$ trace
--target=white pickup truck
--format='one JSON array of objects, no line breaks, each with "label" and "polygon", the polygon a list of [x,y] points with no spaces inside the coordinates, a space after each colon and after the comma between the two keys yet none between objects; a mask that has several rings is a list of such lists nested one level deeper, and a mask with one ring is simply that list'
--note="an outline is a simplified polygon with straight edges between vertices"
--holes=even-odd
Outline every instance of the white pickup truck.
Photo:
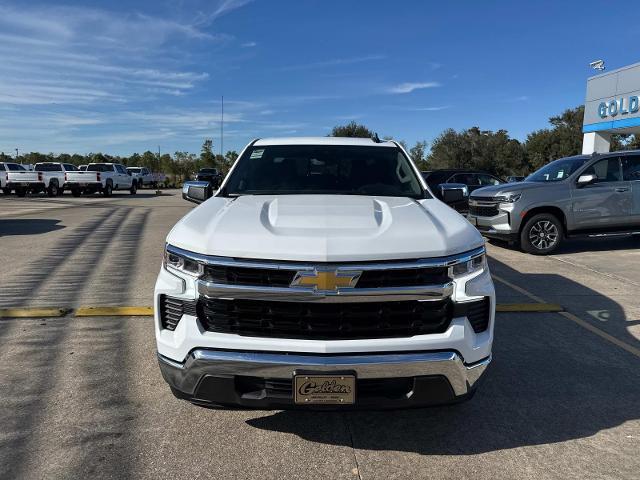
[{"label": "white pickup truck", "polygon": [[78,168],[71,164],[67,164],[56,162],[43,162],[35,164],[33,171],[11,171],[7,173],[7,188],[14,190],[18,196],[23,197],[28,192],[38,193],[44,191],[51,197],[62,195],[64,191],[67,173],[76,171]]},{"label": "white pickup truck", "polygon": [[[456,212],[432,194],[405,150],[397,142],[366,139],[321,137],[256,140],[246,147],[214,196],[209,182],[187,182],[182,192],[186,199],[202,203],[177,223],[166,238],[164,260],[155,287],[155,329],[160,370],[175,396],[197,404],[276,409],[299,408],[403,408],[457,402],[471,398],[491,360],[495,304],[494,288],[486,260],[484,242],[478,231]],[[460,189],[442,197],[448,202],[459,201]]]},{"label": "white pickup truck", "polygon": [[0,188],[5,195],[10,195],[13,189],[8,186],[9,176],[9,172],[14,171],[27,171],[21,164],[10,162],[0,162]]},{"label": "white pickup truck", "polygon": [[113,190],[128,190],[132,195],[137,193],[138,183],[130,174],[123,165],[114,163],[89,163],[85,171],[79,171],[73,172],[67,175],[66,188],[70,189],[74,196],[79,196],[83,193],[89,194],[98,192],[102,193],[105,197],[111,197]]},{"label": "white pickup truck", "polygon": [[134,166],[132,167],[126,167],[127,171],[131,173],[132,177],[137,181],[138,188],[142,188],[145,186],[151,186],[155,188],[167,178],[163,173],[152,173],[149,169],[145,167],[140,167]]}]

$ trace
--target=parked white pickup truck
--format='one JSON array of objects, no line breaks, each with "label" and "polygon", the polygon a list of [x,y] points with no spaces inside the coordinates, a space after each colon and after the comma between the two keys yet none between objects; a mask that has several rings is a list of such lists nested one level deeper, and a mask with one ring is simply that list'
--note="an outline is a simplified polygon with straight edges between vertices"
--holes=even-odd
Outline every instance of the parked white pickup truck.
[{"label": "parked white pickup truck", "polygon": [[142,188],[144,186],[151,186],[155,188],[159,185],[158,184],[164,181],[166,177],[163,173],[152,173],[148,168],[144,167],[135,167],[126,167],[127,171],[131,173],[132,177],[136,180],[138,184],[138,188]]},{"label": "parked white pickup truck", "polygon": [[8,186],[9,176],[9,172],[14,171],[27,171],[21,164],[10,162],[0,162],[0,188],[5,195],[9,195],[13,190]]},{"label": "parked white pickup truck", "polygon": [[[396,142],[365,139],[321,137],[255,140],[243,151],[214,197],[209,182],[187,182],[183,191],[186,199],[202,203],[177,223],[167,237],[163,264],[155,288],[155,329],[160,369],[175,395],[196,404],[269,408],[390,408],[424,406],[470,399],[491,359],[495,303],[494,288],[485,257],[484,241],[477,230],[453,209],[434,197],[404,149]],[[442,197],[448,202],[459,201],[460,189]]]},{"label": "parked white pickup truck", "polygon": [[25,196],[27,192],[31,192],[36,193],[44,191],[51,197],[62,195],[64,191],[67,173],[78,170],[73,164],[65,164],[57,162],[43,162],[35,164],[33,171],[10,171],[7,175],[7,180],[8,188],[15,190],[16,194],[21,197]]},{"label": "parked white pickup truck", "polygon": [[132,194],[136,194],[138,186],[138,182],[127,171],[123,165],[112,163],[89,163],[85,171],[78,171],[67,174],[66,188],[69,188],[74,196],[79,196],[83,193],[89,194],[93,193],[100,192],[106,197],[112,196],[112,190],[127,190]]}]

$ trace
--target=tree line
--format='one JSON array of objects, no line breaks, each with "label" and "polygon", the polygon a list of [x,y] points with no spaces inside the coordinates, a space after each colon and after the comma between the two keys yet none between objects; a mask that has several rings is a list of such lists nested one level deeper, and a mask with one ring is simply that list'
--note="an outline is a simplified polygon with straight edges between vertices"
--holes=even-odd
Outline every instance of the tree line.
[{"label": "tree line", "polygon": [[[556,159],[581,153],[583,136],[582,129],[584,105],[565,111],[549,119],[550,127],[531,132],[523,142],[510,137],[507,130],[483,130],[476,126],[463,130],[446,129],[430,143],[425,140],[418,141],[409,149],[405,142],[400,141],[421,170],[454,168],[483,170],[498,176],[525,175]],[[112,162],[132,166],[146,167],[153,172],[163,172],[171,177],[172,183],[180,183],[201,168],[217,168],[222,174],[226,174],[239,155],[236,151],[227,151],[225,156],[213,153],[213,141],[207,137],[203,143],[199,154],[182,151],[162,154],[146,151],[141,154],[135,153],[130,156],[115,156],[103,153],[75,154],[62,153],[58,154],[33,152],[20,155],[16,159],[0,152],[0,161],[15,161],[26,164],[51,161],[81,165],[93,162]],[[354,137],[378,137],[369,127],[352,122],[334,127],[329,136]],[[611,145],[611,151],[640,148],[640,136],[626,135],[613,135]]]},{"label": "tree line", "polygon": [[[405,142],[401,142],[419,168],[425,170],[458,168],[463,169],[483,170],[500,177],[529,174],[549,162],[559,158],[580,154],[582,150],[584,105],[565,111],[549,119],[550,127],[534,131],[528,134],[524,142],[510,137],[507,130],[482,130],[476,126],[463,130],[446,129],[429,144],[426,140],[419,141],[409,149]],[[346,125],[334,127],[331,136],[373,137],[377,135],[365,126],[352,122]],[[640,138],[632,135],[613,135],[611,143],[611,151],[640,148]]]}]

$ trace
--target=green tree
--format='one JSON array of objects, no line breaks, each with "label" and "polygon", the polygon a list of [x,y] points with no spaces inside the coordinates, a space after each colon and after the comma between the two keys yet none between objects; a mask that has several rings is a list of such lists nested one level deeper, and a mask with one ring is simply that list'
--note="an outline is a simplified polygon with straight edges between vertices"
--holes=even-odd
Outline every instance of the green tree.
[{"label": "green tree", "polygon": [[332,130],[329,136],[338,137],[350,137],[371,138],[375,135],[374,132],[369,129],[364,125],[358,124],[354,121],[352,121],[345,125],[339,126],[335,126]]},{"label": "green tree", "polygon": [[420,170],[424,170],[428,168],[427,165],[426,151],[428,144],[425,140],[419,141],[408,151],[413,161]]},{"label": "green tree", "polygon": [[481,130],[477,127],[472,128],[458,132],[452,129],[447,129],[434,140],[431,147],[431,151],[427,158],[427,164],[430,169],[447,168],[478,169],[500,176],[504,176],[523,173],[526,169],[524,151],[521,144],[518,140],[510,138],[506,130],[491,131]]},{"label": "green tree", "polygon": [[205,139],[202,145],[200,157],[202,167],[216,168],[216,157],[213,152],[213,141],[210,139]]},{"label": "green tree", "polygon": [[553,128],[541,129],[528,134],[525,144],[525,149],[528,166],[531,171],[535,170],[555,159],[580,154],[582,150],[583,134],[582,130],[584,114],[584,105],[575,108],[566,110],[559,115],[550,117],[549,122]]}]

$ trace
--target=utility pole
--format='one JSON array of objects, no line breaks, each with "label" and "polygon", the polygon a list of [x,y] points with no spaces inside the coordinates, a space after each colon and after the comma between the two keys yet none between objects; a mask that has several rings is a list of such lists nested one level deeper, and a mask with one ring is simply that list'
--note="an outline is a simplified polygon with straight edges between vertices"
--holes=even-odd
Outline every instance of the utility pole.
[{"label": "utility pole", "polygon": [[19,149],[17,148],[15,148],[16,154],[16,160],[18,159],[19,155]]},{"label": "utility pole", "polygon": [[224,96],[221,96],[221,121],[220,125],[221,129],[221,135],[220,146],[221,144],[220,151],[220,155],[223,156],[223,147],[224,117]]}]

